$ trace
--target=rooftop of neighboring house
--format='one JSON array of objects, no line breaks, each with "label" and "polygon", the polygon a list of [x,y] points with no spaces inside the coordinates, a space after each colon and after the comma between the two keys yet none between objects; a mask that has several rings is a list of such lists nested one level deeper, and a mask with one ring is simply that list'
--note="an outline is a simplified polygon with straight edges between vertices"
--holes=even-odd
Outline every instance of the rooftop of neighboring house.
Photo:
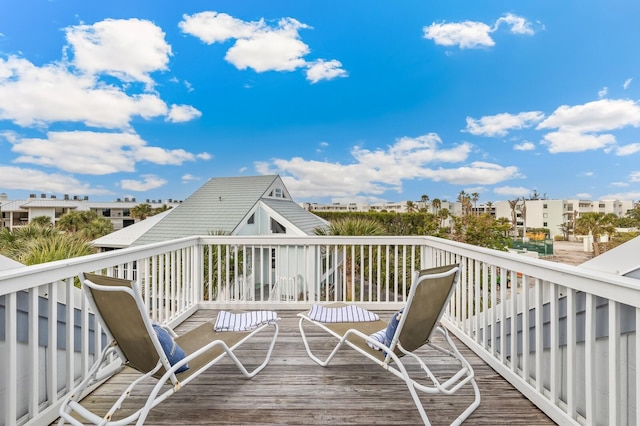
[{"label": "rooftop of neighboring house", "polygon": [[301,235],[312,235],[314,228],[328,224],[325,220],[304,209],[294,202],[280,177],[276,175],[231,177],[212,178],[179,205],[159,218],[153,216],[135,225],[130,226],[94,241],[94,245],[102,247],[122,247],[146,244],[194,235],[206,235],[219,234],[236,235],[248,219],[259,207],[286,222],[292,232]]}]

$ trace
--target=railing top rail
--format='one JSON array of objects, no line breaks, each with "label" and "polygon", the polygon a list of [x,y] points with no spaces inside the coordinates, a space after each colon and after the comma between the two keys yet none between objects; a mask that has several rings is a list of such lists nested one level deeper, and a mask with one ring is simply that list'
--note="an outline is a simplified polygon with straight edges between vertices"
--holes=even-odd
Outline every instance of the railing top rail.
[{"label": "railing top rail", "polygon": [[195,236],[141,246],[133,247],[26,267],[16,268],[0,272],[0,296],[76,275],[81,272],[100,269],[124,263],[136,261],[143,258],[201,244],[260,245],[416,245],[438,249],[501,268],[515,271],[528,276],[562,285],[576,290],[586,292],[640,308],[640,280],[592,270],[582,267],[563,264],[461,243],[436,237],[418,236],[271,236]]},{"label": "railing top rail", "polygon": [[247,236],[201,236],[199,240],[203,243],[214,244],[241,244],[252,245],[261,244],[266,245],[270,244],[277,245],[287,244],[300,245],[313,245],[320,244],[343,245],[368,245],[383,244],[388,245],[393,244],[424,245],[425,241],[425,236],[296,236],[272,234],[273,235]]},{"label": "railing top rail", "polygon": [[594,270],[579,266],[569,265],[537,258],[529,257],[513,253],[499,251],[433,237],[425,237],[428,246],[448,251],[452,251],[458,254],[499,267],[517,271],[522,274],[559,284],[577,291],[581,291],[636,307],[640,307],[640,280]]},{"label": "railing top rail", "polygon": [[40,264],[9,269],[0,272],[0,296],[18,291],[25,290],[44,284],[77,275],[81,272],[97,270],[128,262],[132,262],[146,257],[192,246],[198,244],[198,237],[187,237],[179,239],[141,246],[131,247],[107,252],[99,253]]}]

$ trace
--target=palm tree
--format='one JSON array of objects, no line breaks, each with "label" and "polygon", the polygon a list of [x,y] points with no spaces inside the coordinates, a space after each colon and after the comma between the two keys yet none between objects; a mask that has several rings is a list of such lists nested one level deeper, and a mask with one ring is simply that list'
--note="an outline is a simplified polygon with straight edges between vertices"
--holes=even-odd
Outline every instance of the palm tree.
[{"label": "palm tree", "polygon": [[153,214],[153,210],[151,205],[147,203],[141,203],[130,209],[130,216],[134,219],[144,220],[145,219]]},{"label": "palm tree", "polygon": [[618,218],[615,214],[611,213],[606,214],[599,212],[586,212],[576,219],[576,231],[584,235],[591,235],[593,238],[593,243],[594,257],[600,254],[599,244],[598,241],[601,236],[607,234],[613,234],[615,231],[614,221]]},{"label": "palm tree", "polygon": [[444,227],[444,222],[450,215],[450,211],[447,209],[442,209],[438,211],[437,216],[440,220],[440,226],[443,227]]},{"label": "palm tree", "polygon": [[32,224],[34,224],[42,226],[53,226],[52,222],[51,217],[47,216],[36,216],[38,217],[34,217],[31,221]]},{"label": "palm tree", "polygon": [[457,200],[461,203],[462,209],[462,216],[469,212],[467,211],[469,210],[468,205],[470,204],[469,195],[463,190],[458,194]]},{"label": "palm tree", "polygon": [[[385,229],[381,223],[373,219],[358,217],[345,217],[347,218],[338,219],[332,222],[326,227],[322,227],[314,229],[314,235],[320,235],[349,236],[380,236],[385,235]],[[343,274],[346,275],[346,300],[352,300],[352,273],[357,276],[360,273],[359,268],[359,255],[357,247],[353,247],[349,251],[345,245],[345,258],[342,266]]]},{"label": "palm tree", "polygon": [[412,213],[416,211],[416,207],[414,202],[412,201],[407,201],[406,204],[406,209],[407,213]]},{"label": "palm tree", "polygon": [[429,196],[425,194],[424,193],[421,197],[421,202],[423,203],[425,211],[427,211],[427,204],[429,200]]},{"label": "palm tree", "polygon": [[92,247],[88,240],[77,234],[63,233],[57,232],[47,237],[43,236],[30,240],[26,245],[26,250],[23,251],[17,260],[26,265],[30,265],[44,263],[91,254],[96,252],[96,248]]},{"label": "palm tree", "polygon": [[479,198],[479,193],[475,192],[471,194],[471,198],[474,204],[474,208],[476,212],[476,216],[478,214],[477,209],[477,202]]},{"label": "palm tree", "polygon": [[435,212],[436,216],[438,214],[438,210],[440,209],[442,205],[442,201],[438,198],[436,198],[432,200],[431,204],[434,209],[435,209]]},{"label": "palm tree", "polygon": [[71,211],[61,216],[61,217],[57,224],[57,228],[60,230],[73,233],[79,233],[87,239],[95,239],[110,233],[113,232],[113,226],[110,220],[103,217],[99,217],[95,211]]},{"label": "palm tree", "polygon": [[488,210],[488,214],[492,215],[493,217],[492,208],[494,203],[490,201],[489,201],[485,203],[485,204]]}]

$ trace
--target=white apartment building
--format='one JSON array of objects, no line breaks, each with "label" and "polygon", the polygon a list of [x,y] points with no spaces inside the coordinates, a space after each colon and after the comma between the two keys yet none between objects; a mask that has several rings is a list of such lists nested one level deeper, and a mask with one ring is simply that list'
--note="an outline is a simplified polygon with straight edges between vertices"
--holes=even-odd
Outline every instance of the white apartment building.
[{"label": "white apartment building", "polygon": [[[519,200],[516,206],[516,226],[521,229],[542,228],[548,229],[551,238],[562,234],[562,224],[572,223],[574,219],[587,212],[613,213],[619,217],[624,217],[628,211],[636,207],[633,200],[602,200],[594,201],[590,200],[568,199],[559,200],[551,199],[539,199],[537,200]],[[403,213],[407,212],[407,201],[394,202],[370,204],[360,203],[335,203],[329,204],[307,203],[302,206],[310,211],[321,212],[358,212],[383,211]],[[505,218],[512,222],[512,211],[509,201],[495,201],[489,206],[485,204],[479,204],[471,210],[478,213],[490,213],[497,218]],[[462,215],[462,206],[460,202],[450,202],[442,201],[439,210],[446,209],[453,215]],[[414,206],[416,210],[426,208],[427,212],[436,214],[436,210],[430,202],[415,201]]]},{"label": "white apartment building", "polygon": [[95,211],[99,217],[104,217],[110,220],[115,230],[119,230],[136,222],[130,215],[130,209],[142,203],[150,204],[153,209],[164,206],[173,207],[180,205],[180,201],[170,199],[166,200],[154,200],[138,201],[134,198],[117,199],[113,202],[98,202],[90,201],[88,196],[73,196],[65,195],[59,198],[55,195],[40,194],[39,198],[36,194],[30,194],[29,198],[20,200],[8,200],[7,194],[1,193],[0,198],[0,226],[12,230],[28,224],[36,217],[41,216],[49,217],[54,225],[62,215],[70,211]]}]

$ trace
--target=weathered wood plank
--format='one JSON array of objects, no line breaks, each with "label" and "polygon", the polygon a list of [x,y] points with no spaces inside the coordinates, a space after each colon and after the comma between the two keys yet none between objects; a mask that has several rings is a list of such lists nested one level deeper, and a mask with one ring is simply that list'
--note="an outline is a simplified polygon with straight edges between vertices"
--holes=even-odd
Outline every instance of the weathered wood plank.
[{"label": "weathered wood plank", "polygon": [[[199,377],[152,411],[147,419],[146,425],[212,425],[216,424],[235,425],[259,424],[264,425],[301,424],[310,425],[333,424],[420,424],[421,420],[404,382],[350,350],[340,353],[332,366],[325,368],[316,365],[307,356],[298,330],[295,312],[282,311],[280,315],[280,334],[270,363],[265,370],[251,380],[245,379],[229,360],[224,360]],[[554,423],[464,345],[457,341],[458,347],[474,368],[482,399],[480,406],[465,424],[471,425],[550,425]],[[454,396],[424,396],[423,401],[433,425],[450,424],[473,398],[472,390],[467,385]],[[85,399],[94,409],[106,411],[124,388],[138,373],[126,368]],[[261,349],[266,343],[266,339],[255,339],[250,346],[237,352],[241,359],[257,362],[264,353]],[[216,311],[199,311],[177,328],[179,334],[215,317]],[[440,375],[454,370],[441,358],[435,358],[430,366]],[[144,400],[136,393],[125,402],[123,414],[127,415],[133,407],[138,407]],[[318,336],[313,344],[328,350],[333,346],[323,334],[311,331],[310,336]],[[152,384],[145,384],[142,390],[147,390]],[[383,318],[389,317],[389,313],[380,313]]]}]

